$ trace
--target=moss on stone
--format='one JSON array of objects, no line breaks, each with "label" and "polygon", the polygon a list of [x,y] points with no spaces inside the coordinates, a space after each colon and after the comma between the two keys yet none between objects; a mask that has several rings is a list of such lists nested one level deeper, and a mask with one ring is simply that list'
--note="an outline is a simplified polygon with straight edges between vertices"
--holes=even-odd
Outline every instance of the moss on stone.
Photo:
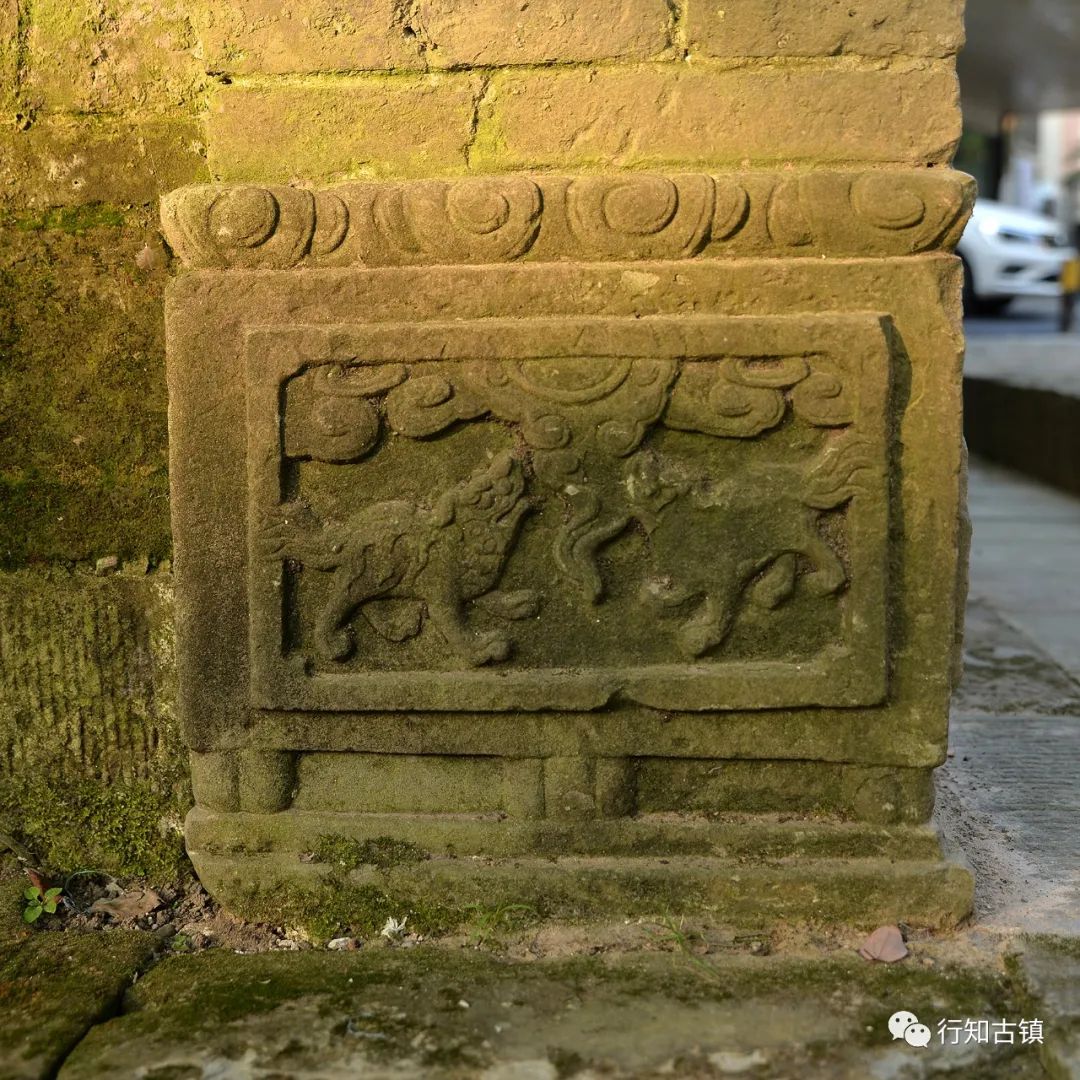
[{"label": "moss on stone", "polygon": [[407,919],[407,931],[429,936],[446,934],[467,923],[470,913],[466,905],[456,906],[425,896],[422,890],[385,888],[377,884],[352,882],[345,874],[334,872],[316,885],[299,886],[280,882],[266,888],[252,887],[244,891],[235,906],[238,913],[251,921],[300,926],[317,940],[324,941],[344,933],[367,937],[378,936],[388,919]]},{"label": "moss on stone", "polygon": [[47,230],[57,230],[65,233],[76,234],[103,227],[119,228],[123,226],[129,217],[129,212],[123,208],[104,204],[90,204],[83,206],[53,207],[20,215],[10,215],[0,223],[27,232]]},{"label": "moss on stone", "polygon": [[83,0],[33,0],[28,20],[23,78],[26,94],[48,112],[157,114],[181,108],[195,99],[206,81],[205,67],[190,22],[190,5],[169,0],[149,6],[124,0],[104,5]]},{"label": "moss on stone", "polygon": [[134,261],[148,234],[136,214],[121,224],[115,207],[55,209],[25,216],[0,234],[0,477],[0,567],[52,561],[92,561],[103,555],[165,557],[170,553],[162,296],[166,273],[140,270]]},{"label": "moss on stone", "polygon": [[0,852],[0,955],[8,955],[23,941],[34,932],[21,916],[26,902],[24,891],[29,883],[27,878],[14,856],[9,856]]},{"label": "moss on stone", "polygon": [[315,861],[329,864],[348,870],[354,870],[366,865],[372,865],[382,870],[401,864],[419,862],[430,857],[429,853],[415,843],[387,836],[382,836],[361,840],[337,834],[325,834],[318,837],[314,852]]},{"label": "moss on stone", "polygon": [[134,208],[149,223],[159,195],[181,185],[207,179],[202,133],[195,117],[185,113],[157,118],[135,118],[98,113],[37,115],[36,103],[24,100],[19,107],[20,130],[0,127],[0,207],[18,216],[29,210],[96,204]]},{"label": "moss on stone", "polygon": [[[1051,953],[1059,954],[1064,957],[1080,960],[1080,937],[1066,937],[1054,934],[1026,934],[1022,940],[1023,947],[1031,947]],[[1010,957],[1010,963],[1016,958]]]},{"label": "moss on stone", "polygon": [[381,870],[368,866],[352,871],[307,865],[294,853],[263,853],[250,863],[192,848],[192,858],[206,888],[236,914],[253,921],[287,922],[310,928],[317,921],[325,933],[378,928],[385,919],[411,913],[410,927],[429,934],[472,924],[480,911],[527,909],[538,919],[580,924],[613,916],[653,918],[668,914],[708,913],[730,927],[754,930],[780,923],[832,924],[867,930],[897,920],[901,911],[913,927],[950,928],[971,909],[971,880],[966,871],[955,866],[869,860],[797,865],[742,859],[703,863],[695,860],[544,860],[522,856],[501,859],[440,857]]},{"label": "moss on stone", "polygon": [[181,830],[182,815],[188,800],[182,781],[175,777],[117,782],[83,779],[61,780],[41,773],[7,778],[0,801],[0,812],[13,821],[25,844],[38,856],[44,867],[63,873],[92,868],[121,876],[147,877],[159,882],[171,881],[189,872]]},{"label": "moss on stone", "polygon": [[171,581],[166,575],[118,574],[105,577],[54,570],[43,572],[28,569],[0,575],[0,786],[0,808],[5,830],[20,838],[44,864],[63,872],[92,867],[119,874],[172,877],[186,865],[180,832],[181,820],[191,801],[187,765],[174,716]]},{"label": "moss on stone", "polygon": [[117,930],[104,933],[59,933],[32,931],[14,947],[0,951],[0,1075],[7,1077],[54,1076],[62,1061],[91,1026],[114,1012],[133,976],[146,966],[161,943],[153,934],[136,931]]},{"label": "moss on stone", "polygon": [[[679,1018],[703,1043],[723,1037],[712,1024],[759,1018],[764,1025],[772,1013],[800,1017],[802,1030],[791,1039],[809,1040],[808,1052],[832,1053],[890,1049],[887,1020],[900,1001],[910,1008],[972,1017],[1012,1015],[1013,1003],[1002,977],[990,968],[869,965],[852,954],[816,958],[720,958],[710,976],[677,953],[628,954],[617,960],[596,956],[524,963],[504,960],[483,952],[424,945],[409,950],[369,947],[354,953],[316,952],[238,956],[222,950],[166,959],[129,991],[121,1019],[92,1033],[65,1067],[71,1077],[104,1075],[135,1055],[141,1061],[237,1057],[256,1046],[268,1071],[301,1073],[309,1054],[325,1069],[339,1052],[356,1067],[355,1049],[406,1069],[434,1071],[444,1065],[466,1070],[448,1075],[477,1075],[491,1059],[520,1052],[525,1025],[539,1035],[538,1055],[586,1066],[595,1047],[584,1032],[615,1031],[636,1042],[660,1010],[673,1021]],[[868,1075],[838,1068],[833,1075]],[[741,1032],[751,1045],[755,1032]],[[805,1075],[794,1069],[776,1075]]]}]

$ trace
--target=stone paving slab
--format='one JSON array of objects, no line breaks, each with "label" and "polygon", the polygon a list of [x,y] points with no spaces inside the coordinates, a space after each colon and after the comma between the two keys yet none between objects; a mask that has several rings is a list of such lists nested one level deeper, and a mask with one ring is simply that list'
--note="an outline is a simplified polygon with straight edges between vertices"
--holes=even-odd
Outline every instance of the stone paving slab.
[{"label": "stone paving slab", "polygon": [[409,950],[376,948],[352,954],[230,955],[215,952],[166,960],[130,991],[121,1016],[96,1028],[62,1067],[60,1080],[139,1077],[148,1080],[203,1077],[240,1078],[481,1077],[485,1080],[554,1080],[562,1076],[594,1077],[713,1076],[795,1077],[857,1080],[952,1075],[1022,1078],[1042,1076],[1036,1047],[912,1045],[891,1037],[887,1019],[899,1009],[910,1009],[936,1032],[939,1017],[1020,1017],[1006,979],[991,969],[912,961],[892,967],[865,963],[851,953],[822,961],[774,957],[719,960],[676,953],[627,958],[611,966],[596,956],[553,962],[510,962],[482,953],[422,946]]},{"label": "stone paving slab", "polygon": [[34,1080],[54,1076],[64,1058],[94,1024],[113,1014],[132,979],[150,960],[162,942],[151,933],[119,930],[107,933],[63,933],[36,932],[17,938],[8,934],[0,943],[0,1075],[6,1080]]},{"label": "stone paving slab", "polygon": [[1080,758],[1080,717],[955,717],[953,723],[954,768],[968,767],[977,774],[986,799],[998,815],[1006,832],[1022,847],[1039,850],[1046,872],[1061,881],[1077,877],[1077,838],[1080,834],[1080,808],[1076,796],[1076,779]]},{"label": "stone paving slab", "polygon": [[1051,1018],[1041,1052],[1047,1074],[1057,1080],[1074,1080],[1080,1076],[1080,947],[1076,941],[1064,942],[1055,939],[1037,938],[1025,942],[1015,962],[1032,1006]]},{"label": "stone paving slab", "polygon": [[990,606],[1075,678],[1080,678],[1080,500],[1033,482],[1007,470],[973,459],[970,472],[970,511],[973,527],[970,576],[970,599]]},{"label": "stone paving slab", "polygon": [[971,471],[972,563],[965,645],[965,674],[954,700],[949,761],[937,774],[937,820],[948,846],[960,850],[976,872],[976,925],[1001,931],[1080,934],[1080,817],[1075,780],[1080,771],[1080,502],[975,459]]},{"label": "stone paving slab", "polygon": [[978,714],[992,716],[1080,714],[1080,684],[1058,663],[984,600],[975,598],[968,606],[964,648],[964,675],[954,697],[954,714],[959,715]]}]

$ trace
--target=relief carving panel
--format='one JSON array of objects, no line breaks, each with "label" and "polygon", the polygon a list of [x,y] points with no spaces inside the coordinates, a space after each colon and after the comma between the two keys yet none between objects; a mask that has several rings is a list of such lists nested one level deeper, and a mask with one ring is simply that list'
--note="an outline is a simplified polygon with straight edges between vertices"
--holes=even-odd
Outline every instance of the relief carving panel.
[{"label": "relief carving panel", "polygon": [[878,704],[886,693],[889,502],[887,457],[891,355],[887,319],[871,314],[801,316],[489,319],[470,322],[268,327],[248,330],[246,349],[249,504],[249,574],[252,705],[284,710],[586,710],[620,699],[667,709],[708,710]]}]

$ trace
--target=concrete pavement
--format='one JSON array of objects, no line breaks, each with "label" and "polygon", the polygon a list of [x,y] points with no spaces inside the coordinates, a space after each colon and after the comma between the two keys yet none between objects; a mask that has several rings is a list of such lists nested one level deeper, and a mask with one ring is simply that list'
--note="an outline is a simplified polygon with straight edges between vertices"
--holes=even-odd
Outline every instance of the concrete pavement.
[{"label": "concrete pavement", "polygon": [[963,852],[976,871],[976,923],[986,929],[1080,935],[1080,501],[977,460],[972,464],[970,501],[973,533],[965,676],[954,703],[949,764],[938,772],[938,817],[948,839]]}]

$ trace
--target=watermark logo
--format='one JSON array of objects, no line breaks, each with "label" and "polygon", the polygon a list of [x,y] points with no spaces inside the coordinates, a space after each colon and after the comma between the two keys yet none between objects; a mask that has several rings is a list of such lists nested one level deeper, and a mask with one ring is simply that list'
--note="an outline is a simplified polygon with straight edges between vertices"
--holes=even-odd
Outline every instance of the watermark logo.
[{"label": "watermark logo", "polygon": [[924,1048],[929,1045],[932,1035],[929,1027],[919,1022],[917,1016],[910,1011],[902,1010],[893,1014],[888,1021],[888,1026],[894,1040],[903,1039],[910,1046]]},{"label": "watermark logo", "polygon": [[[971,1043],[1002,1045],[1030,1045],[1043,1043],[1043,1021],[1038,1019],[1024,1019],[1015,1022],[966,1019],[943,1019],[937,1022],[938,1041],[942,1045],[955,1045]],[[888,1027],[894,1041],[902,1040],[912,1047],[925,1048],[930,1045],[933,1036],[930,1027],[920,1022],[915,1014],[908,1010],[899,1010],[888,1019]]]}]

